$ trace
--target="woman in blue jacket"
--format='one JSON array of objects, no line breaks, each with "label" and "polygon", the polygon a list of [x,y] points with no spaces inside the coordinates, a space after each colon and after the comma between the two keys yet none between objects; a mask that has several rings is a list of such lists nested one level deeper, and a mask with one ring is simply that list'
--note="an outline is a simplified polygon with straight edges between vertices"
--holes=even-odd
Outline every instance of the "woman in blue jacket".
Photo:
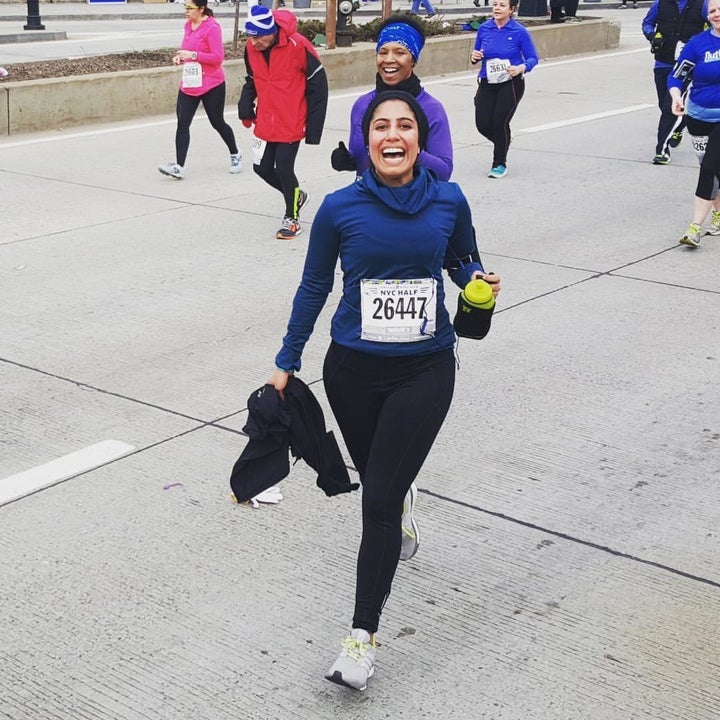
[{"label": "woman in blue jacket", "polygon": [[[710,25],[709,29],[692,37],[684,47],[668,80],[668,89],[673,101],[672,110],[678,116],[686,114],[686,126],[695,146],[705,146],[701,162],[694,203],[693,220],[679,242],[692,248],[697,248],[704,233],[703,224],[712,209],[712,215],[709,234],[720,235],[720,196],[716,195],[720,176],[720,0],[706,0],[703,6],[703,12]],[[681,92],[684,84],[691,77],[692,83],[686,103]]]},{"label": "woman in blue jacket", "polygon": [[528,30],[512,17],[519,0],[493,0],[492,18],[481,25],[478,29],[471,60],[473,64],[482,61],[478,79],[479,86],[475,98],[475,117],[477,130],[494,145],[492,166],[488,178],[499,179],[507,175],[507,154],[511,139],[510,122],[524,93],[525,88],[524,75],[538,64],[538,56]]},{"label": "woman in blue jacket", "polygon": [[325,678],[362,691],[374,672],[375,635],[400,557],[403,502],[436,438],[451,403],[455,380],[454,330],[444,302],[443,267],[461,288],[473,277],[484,277],[499,293],[500,277],[485,274],[477,253],[469,204],[457,184],[440,181],[417,160],[427,140],[428,121],[415,97],[394,89],[374,97],[362,119],[362,131],[372,164],[355,183],[326,196],[313,222],[301,283],[296,293],[288,328],[269,383],[282,393],[290,374],[300,370],[303,349],[331,290],[338,258],[343,272],[343,293],[331,324],[331,343],[324,362],[323,377],[327,397],[363,486],[362,505],[362,538],[358,554],[355,605],[351,633]]}]

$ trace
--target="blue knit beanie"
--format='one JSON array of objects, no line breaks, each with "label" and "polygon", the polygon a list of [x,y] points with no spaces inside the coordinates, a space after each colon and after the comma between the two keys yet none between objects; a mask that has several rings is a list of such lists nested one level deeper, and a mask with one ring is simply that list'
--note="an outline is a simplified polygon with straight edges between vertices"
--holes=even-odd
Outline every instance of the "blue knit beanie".
[{"label": "blue knit beanie", "polygon": [[247,35],[254,36],[261,36],[273,34],[276,30],[276,26],[271,9],[259,4],[251,7],[245,25],[245,31]]}]

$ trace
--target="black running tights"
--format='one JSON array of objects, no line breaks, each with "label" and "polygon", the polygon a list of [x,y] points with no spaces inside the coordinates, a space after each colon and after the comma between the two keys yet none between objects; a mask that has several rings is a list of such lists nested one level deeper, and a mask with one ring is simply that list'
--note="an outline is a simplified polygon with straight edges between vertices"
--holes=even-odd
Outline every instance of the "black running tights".
[{"label": "black running tights", "polygon": [[485,79],[481,79],[475,98],[475,117],[477,130],[494,145],[492,166],[507,165],[507,154],[511,140],[510,122],[524,93],[525,83],[523,76],[519,75],[504,83],[491,84]]},{"label": "black running tights", "polygon": [[712,200],[714,196],[714,186],[716,186],[716,178],[720,181],[720,123],[713,123],[701,121],[686,115],[686,124],[689,133],[694,136],[709,136],[704,156],[701,162],[696,192],[697,197],[707,200]]},{"label": "black running tights", "polygon": [[232,128],[225,121],[223,116],[225,104],[226,86],[224,82],[200,96],[191,96],[179,90],[176,109],[177,119],[177,127],[175,140],[176,148],[176,163],[181,166],[185,165],[190,142],[190,126],[196,111],[201,101],[212,127],[219,133],[231,154],[238,154],[238,149]]},{"label": "black running tights", "polygon": [[364,629],[371,634],[377,631],[381,611],[389,594],[399,559],[401,544],[401,522],[404,496],[421,469],[447,414],[454,390],[455,362],[452,349],[411,357],[389,357],[370,355],[345,348],[333,342],[326,355],[323,376],[327,397],[362,483],[362,537],[357,560],[356,594],[353,627]]},{"label": "black running tights", "polygon": [[298,214],[297,203],[297,195],[298,181],[294,170],[294,166],[299,147],[299,142],[287,143],[267,142],[260,164],[253,164],[254,172],[270,185],[282,193],[285,201],[285,217],[296,218]]}]

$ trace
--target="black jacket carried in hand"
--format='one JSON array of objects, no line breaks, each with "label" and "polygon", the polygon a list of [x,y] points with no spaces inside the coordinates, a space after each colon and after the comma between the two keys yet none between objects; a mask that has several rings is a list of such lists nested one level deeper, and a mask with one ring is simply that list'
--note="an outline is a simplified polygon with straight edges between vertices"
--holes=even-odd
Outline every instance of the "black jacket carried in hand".
[{"label": "black jacket carried in hand", "polygon": [[295,458],[302,459],[318,473],[317,485],[329,496],[356,490],[360,484],[350,482],[348,471],[332,431],[327,431],[322,410],[317,400],[306,384],[294,376],[290,376],[282,399],[273,386],[267,384],[252,393],[248,399],[249,418],[243,430],[251,439],[234,465],[229,482],[237,502],[244,502],[277,483],[289,474],[289,449]]}]

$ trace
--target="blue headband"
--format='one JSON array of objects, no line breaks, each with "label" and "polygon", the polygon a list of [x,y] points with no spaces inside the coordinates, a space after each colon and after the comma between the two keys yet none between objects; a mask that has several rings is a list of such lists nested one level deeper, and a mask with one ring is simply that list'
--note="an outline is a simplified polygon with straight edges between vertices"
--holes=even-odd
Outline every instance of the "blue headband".
[{"label": "blue headband", "polygon": [[380,32],[377,39],[376,54],[382,46],[390,42],[396,42],[406,47],[411,54],[415,61],[417,61],[424,45],[424,40],[418,31],[410,25],[403,23],[395,23],[385,26]]}]

